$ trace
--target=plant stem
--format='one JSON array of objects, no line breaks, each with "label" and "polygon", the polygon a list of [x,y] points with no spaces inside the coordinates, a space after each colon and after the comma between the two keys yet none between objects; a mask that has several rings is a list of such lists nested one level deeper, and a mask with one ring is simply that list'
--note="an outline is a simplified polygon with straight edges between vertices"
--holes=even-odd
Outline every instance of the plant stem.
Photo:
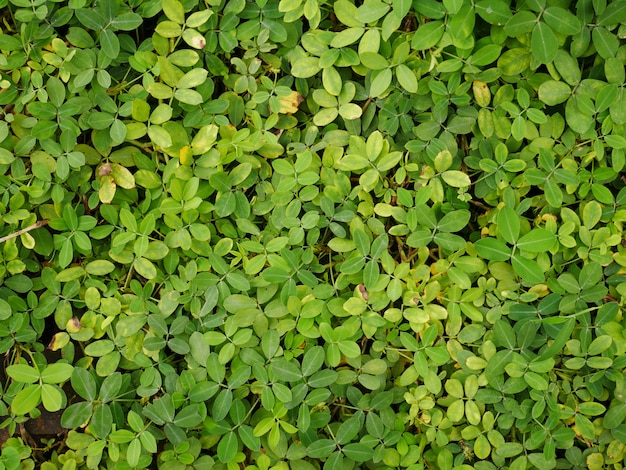
[{"label": "plant stem", "polygon": [[23,229],[17,231],[4,237],[0,238],[0,243],[4,242],[17,237],[23,234],[46,225],[49,223],[49,219],[43,219]]}]

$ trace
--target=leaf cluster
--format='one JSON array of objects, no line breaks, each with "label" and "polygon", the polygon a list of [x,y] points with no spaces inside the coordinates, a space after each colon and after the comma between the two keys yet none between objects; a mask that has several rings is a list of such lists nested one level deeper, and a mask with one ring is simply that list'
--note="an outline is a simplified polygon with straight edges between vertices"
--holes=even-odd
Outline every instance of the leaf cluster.
[{"label": "leaf cluster", "polygon": [[[626,1],[382,0],[143,0],[0,0],[0,232],[3,236],[0,257],[0,427],[9,436],[1,442],[0,468],[282,469],[439,469],[620,468],[626,452],[626,370],[623,308],[626,297],[626,249],[624,245],[626,137]],[[25,438],[24,423],[53,415],[66,431],[62,435]]]}]

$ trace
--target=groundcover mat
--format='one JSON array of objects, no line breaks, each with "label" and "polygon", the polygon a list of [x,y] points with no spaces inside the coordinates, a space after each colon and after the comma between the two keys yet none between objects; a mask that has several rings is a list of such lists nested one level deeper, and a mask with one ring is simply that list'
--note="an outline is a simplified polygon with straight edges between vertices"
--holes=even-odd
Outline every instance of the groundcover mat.
[{"label": "groundcover mat", "polygon": [[626,448],[626,342],[623,306],[626,295],[626,176],[626,0],[565,0],[0,0],[0,470],[153,469],[161,470],[622,469]]}]

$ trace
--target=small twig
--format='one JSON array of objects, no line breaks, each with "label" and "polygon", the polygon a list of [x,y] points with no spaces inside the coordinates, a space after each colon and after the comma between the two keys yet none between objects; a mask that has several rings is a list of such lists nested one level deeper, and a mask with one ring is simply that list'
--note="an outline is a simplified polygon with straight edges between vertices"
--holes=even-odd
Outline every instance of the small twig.
[{"label": "small twig", "polygon": [[1,238],[0,239],[0,243],[4,242],[17,237],[23,234],[31,231],[46,225],[49,223],[49,219],[43,219],[25,228]]},{"label": "small twig", "polygon": [[372,99],[370,96],[365,103],[362,108],[362,115],[366,111],[372,100]]}]

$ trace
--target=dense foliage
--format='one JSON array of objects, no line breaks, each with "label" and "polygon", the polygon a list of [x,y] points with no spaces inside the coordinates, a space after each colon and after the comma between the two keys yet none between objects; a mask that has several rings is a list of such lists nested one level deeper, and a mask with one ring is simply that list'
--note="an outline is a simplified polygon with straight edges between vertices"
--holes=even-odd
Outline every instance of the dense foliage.
[{"label": "dense foliage", "polygon": [[0,232],[2,236],[0,272],[0,469],[322,469],[620,469],[626,453],[625,222],[626,77],[626,0],[565,0],[386,0],[0,0]]}]

